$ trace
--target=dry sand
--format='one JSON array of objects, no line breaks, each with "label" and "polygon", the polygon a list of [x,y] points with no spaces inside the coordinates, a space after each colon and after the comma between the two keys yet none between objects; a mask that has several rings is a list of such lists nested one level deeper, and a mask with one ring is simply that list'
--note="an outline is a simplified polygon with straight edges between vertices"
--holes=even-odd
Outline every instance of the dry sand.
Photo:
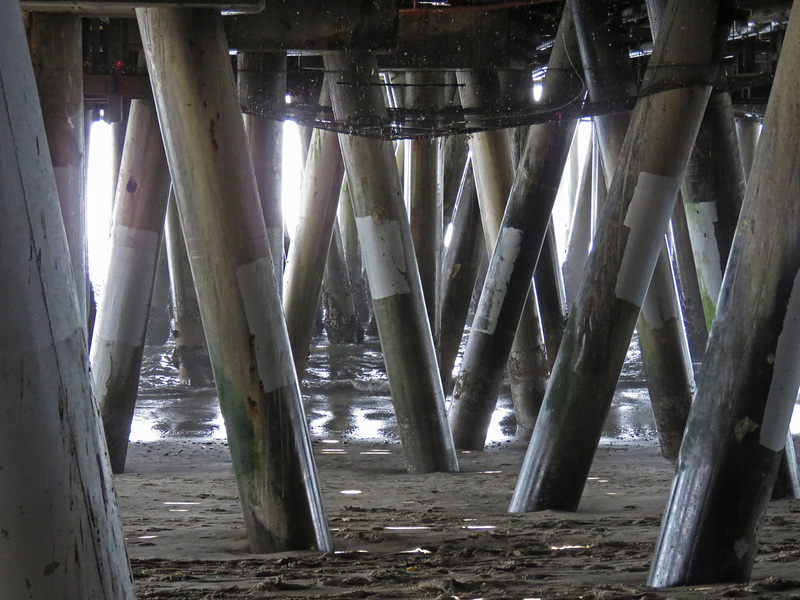
[{"label": "dry sand", "polygon": [[757,598],[800,598],[800,500],[783,500],[771,503],[762,531],[760,548],[751,583],[653,590],[644,585],[670,484],[673,467],[652,444],[603,446],[598,451],[579,512],[508,515],[506,511],[525,449],[514,443],[459,455],[461,474],[406,475],[399,445],[340,440],[337,444],[315,440],[314,447],[336,552],[328,554],[309,551],[264,555],[249,555],[226,443],[222,442],[176,441],[131,444],[126,474],[115,478],[139,598],[190,599],[315,598],[501,599],[550,598],[622,599]]}]

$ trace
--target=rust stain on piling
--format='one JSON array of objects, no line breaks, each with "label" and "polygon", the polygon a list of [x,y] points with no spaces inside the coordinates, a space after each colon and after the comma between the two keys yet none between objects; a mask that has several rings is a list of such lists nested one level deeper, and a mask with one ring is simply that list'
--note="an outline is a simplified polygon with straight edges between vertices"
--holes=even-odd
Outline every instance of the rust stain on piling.
[{"label": "rust stain on piling", "polygon": [[247,400],[249,412],[252,419],[258,418],[259,414],[257,402],[248,396]]}]

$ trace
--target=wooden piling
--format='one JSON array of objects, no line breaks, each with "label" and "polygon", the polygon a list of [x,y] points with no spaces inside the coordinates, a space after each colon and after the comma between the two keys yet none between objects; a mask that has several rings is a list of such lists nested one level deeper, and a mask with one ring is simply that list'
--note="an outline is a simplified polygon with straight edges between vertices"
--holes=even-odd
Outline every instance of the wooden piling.
[{"label": "wooden piling", "polygon": [[213,376],[195,288],[173,188],[171,188],[165,222],[165,236],[172,297],[173,328],[172,335],[175,345],[171,361],[178,369],[178,378],[181,385],[200,387],[213,385]]},{"label": "wooden piling", "polygon": [[800,291],[797,286],[800,279],[800,215],[795,204],[800,187],[800,122],[796,94],[800,79],[800,7],[792,10],[774,80],[761,135],[713,324],[669,499],[647,584],[656,587],[724,582],[744,582],[749,579],[757,548],[757,538],[781,459],[800,380]]},{"label": "wooden piling", "polygon": [[91,394],[87,364],[86,320],[78,301],[54,172],[47,149],[47,138],[18,2],[1,2],[0,7],[0,197],[0,288],[0,439],[0,522],[0,598],[92,598],[134,600],[134,588],[97,406]]},{"label": "wooden piling", "polygon": [[341,191],[337,217],[342,243],[356,314],[361,325],[366,327],[371,319],[371,301],[367,284],[364,277],[364,267],[358,239],[358,234],[347,178],[344,177]]},{"label": "wooden piling", "polygon": [[[508,373],[519,433],[524,440],[532,430],[543,397],[549,370],[539,310],[532,284],[508,357],[502,357],[501,372],[505,368]],[[514,177],[512,154],[507,132],[500,130],[489,130],[468,135],[473,172],[478,198],[486,248],[489,255],[493,252]],[[501,98],[499,79],[495,73],[485,71],[457,72],[462,104],[466,109],[485,108],[495,105]],[[483,398],[489,406],[484,412],[490,417],[500,389],[500,379],[483,379],[479,373],[474,379],[488,384],[468,392]],[[472,449],[482,449],[484,440],[469,433],[459,434],[454,428],[454,435],[457,446]],[[453,425],[453,407],[462,393],[461,388],[455,387],[450,419]],[[480,370],[485,367],[479,364],[476,368]],[[460,374],[456,386],[462,378]]]},{"label": "wooden piling", "polygon": [[[669,3],[664,20],[665,35],[659,36],[650,61],[603,212],[581,290],[570,317],[537,424],[509,508],[512,513],[548,509],[577,510],[580,499],[637,318],[641,308],[678,191],[679,184],[711,90],[727,32],[727,24],[721,21],[717,2],[679,0]],[[674,89],[677,75],[687,84]],[[667,80],[673,89],[658,91]]]},{"label": "wooden piling", "polygon": [[[405,142],[406,157],[404,163],[405,172],[404,195],[409,214],[410,224],[427,311],[435,346],[438,352],[440,329],[439,271],[442,252],[443,230],[443,196],[438,193],[437,186],[438,164],[438,137],[419,137]],[[406,106],[411,109],[423,110],[438,106],[442,97],[441,86],[443,79],[438,73],[421,71],[408,73],[409,87],[406,94]]]},{"label": "wooden piling", "polygon": [[[407,214],[404,209],[399,175],[396,171],[392,145],[377,139],[341,134],[339,140],[347,172],[354,212],[372,295],[373,305],[404,453],[409,471],[420,473],[431,471],[457,471],[458,465],[450,429],[445,414],[444,395],[425,307]],[[327,52],[323,56],[326,69],[332,76],[330,90],[334,114],[337,119],[356,121],[387,117],[377,79],[377,68],[373,54],[357,52]]]},{"label": "wooden piling", "polygon": [[[666,245],[662,242],[661,247],[636,326],[648,390],[658,433],[662,455],[667,458],[676,458],[694,390],[694,375],[673,272]],[[585,2],[574,2],[581,53],[589,89],[593,101],[608,100],[621,91],[631,93],[635,90],[635,74],[630,63],[627,47],[619,37],[608,15],[616,9],[611,3]],[[613,119],[598,119],[597,132],[604,150],[603,165],[607,182],[611,180],[617,165],[629,119],[629,113],[615,115]]]},{"label": "wooden piling", "polygon": [[136,8],[137,16],[189,256],[197,287],[197,295],[225,424],[251,551],[260,553],[315,547],[327,551],[332,547],[279,296],[276,289],[267,233],[248,149],[220,13],[208,9]]},{"label": "wooden piling", "polygon": [[30,50],[47,137],[70,253],[70,261],[78,295],[79,307],[83,321],[88,324],[88,280],[85,193],[85,154],[83,83],[83,57],[81,19],[74,14],[27,13],[27,28]]},{"label": "wooden piling", "polygon": [[128,441],[137,393],[148,318],[170,184],[170,178],[155,109],[151,101],[133,100],[131,108],[118,185],[116,190],[109,245],[108,268],[94,328],[90,357],[93,391],[100,405],[113,472],[121,474],[124,470]]},{"label": "wooden piling", "polygon": [[284,228],[282,208],[282,165],[283,121],[263,116],[257,112],[279,108],[285,105],[286,85],[286,52],[242,52],[237,55],[238,91],[241,104],[254,112],[243,114],[246,135],[253,164],[272,257],[274,261],[277,285],[282,289],[284,262]]},{"label": "wooden piling", "polygon": [[364,342],[364,329],[357,316],[345,258],[344,249],[338,222],[334,221],[334,227],[326,262],[324,275],[322,283],[322,304],[324,309],[323,324],[330,344],[351,344]]},{"label": "wooden piling", "polygon": [[[460,447],[476,449],[483,446],[500,385],[503,366],[508,358],[530,288],[530,284],[546,234],[550,215],[576,125],[575,120],[563,120],[534,126],[530,130],[509,197],[466,348],[449,415],[456,440]],[[574,93],[581,76],[575,72],[571,56],[577,56],[577,45],[569,6],[564,11],[551,56],[545,83],[545,92],[563,97],[581,97]]]},{"label": "wooden piling", "polygon": [[[283,303],[288,333],[298,379],[302,380],[314,331],[314,320],[317,313],[323,277],[337,211],[344,173],[344,165],[337,134],[332,131],[314,128],[300,192],[300,210],[297,224],[288,253],[284,283]],[[329,93],[324,87],[321,102],[328,103]]]},{"label": "wooden piling", "polygon": [[444,388],[447,394],[452,388],[452,373],[467,319],[473,288],[482,257],[485,253],[485,244],[481,227],[477,195],[471,162],[466,162],[458,195],[451,220],[452,231],[449,245],[443,252],[441,293],[442,301],[442,315],[439,354],[440,371]]}]

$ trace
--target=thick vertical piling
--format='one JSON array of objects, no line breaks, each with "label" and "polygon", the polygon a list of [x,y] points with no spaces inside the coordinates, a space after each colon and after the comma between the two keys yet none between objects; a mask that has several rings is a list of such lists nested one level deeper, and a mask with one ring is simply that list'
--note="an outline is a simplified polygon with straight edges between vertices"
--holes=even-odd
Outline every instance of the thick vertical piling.
[{"label": "thick vertical piling", "polygon": [[[309,347],[313,334],[315,316],[319,305],[320,292],[337,211],[344,173],[344,164],[336,132],[314,128],[301,186],[299,218],[288,253],[284,283],[284,309],[289,338],[298,379],[302,379],[309,352]],[[327,103],[329,95],[324,87],[321,102]]]},{"label": "thick vertical piling", "polygon": [[213,376],[195,288],[173,189],[171,189],[165,221],[165,236],[172,297],[173,326],[172,333],[175,344],[171,362],[178,368],[179,384],[189,386],[207,386],[213,384]]},{"label": "thick vertical piling", "polygon": [[86,322],[76,294],[54,172],[47,150],[46,135],[18,2],[0,2],[0,198],[0,288],[0,440],[0,598],[88,598],[130,600],[136,598],[97,407],[91,395],[87,365]]},{"label": "thick vertical piling", "polygon": [[[482,449],[502,379],[502,375],[530,288],[530,284],[550,220],[550,215],[575,129],[576,120],[561,120],[531,127],[516,173],[491,259],[457,382],[449,416],[457,443],[461,448]],[[573,70],[578,54],[570,7],[566,5],[551,56],[545,83],[545,93],[562,98],[581,97],[575,90],[581,76]]]},{"label": "thick vertical piling", "polygon": [[148,318],[163,229],[170,179],[155,109],[151,100],[133,100],[131,107],[125,145],[115,197],[109,245],[108,269],[94,327],[90,358],[93,391],[100,405],[113,472],[118,474],[124,471],[128,442],[137,393]]},{"label": "thick vertical piling", "polygon": [[[536,428],[527,452],[509,510],[513,513],[548,509],[577,510],[580,499],[637,318],[641,308],[678,191],[679,184],[711,90],[727,32],[727,23],[720,21],[718,2],[678,0],[670,3],[663,21],[663,34],[657,39],[598,227],[598,233],[576,304],[573,308]],[[686,84],[674,88],[677,78]],[[671,89],[660,91],[667,81]]]},{"label": "thick vertical piling", "polygon": [[70,260],[78,294],[79,308],[83,321],[88,323],[88,280],[84,181],[85,173],[85,151],[83,85],[83,65],[81,19],[71,14],[28,13],[27,26],[31,58],[33,64],[51,157],[70,253]]},{"label": "thick vertical piling", "polygon": [[439,353],[440,372],[446,394],[452,387],[452,372],[464,331],[477,272],[482,258],[485,252],[485,244],[482,231],[477,196],[471,162],[467,161],[465,165],[458,195],[452,215],[451,225],[452,231],[449,245],[443,253],[441,290],[442,304],[442,314]]},{"label": "thick vertical piling", "polygon": [[254,553],[314,547],[330,551],[331,542],[284,320],[276,287],[267,234],[245,133],[220,14],[210,9],[136,8],[138,20],[191,266],[197,285],[197,295],[222,410],[250,546]]},{"label": "thick vertical piling", "polygon": [[286,86],[286,54],[276,52],[242,52],[237,55],[238,90],[240,103],[254,112],[243,114],[249,150],[253,162],[259,194],[272,256],[274,260],[276,279],[280,289],[282,285],[284,262],[284,232],[281,183],[282,163],[283,121],[264,117],[255,112],[283,106],[285,102]]},{"label": "thick vertical piling", "polygon": [[[503,359],[503,367],[507,368],[519,434],[525,440],[532,430],[544,394],[549,368],[535,289],[531,286],[509,355]],[[468,140],[486,247],[489,254],[493,252],[514,177],[512,154],[507,132],[502,130],[489,130],[469,135]],[[499,79],[495,73],[483,71],[458,72],[457,79],[460,84],[461,103],[467,109],[496,107],[501,100]],[[499,392],[500,381],[490,381],[490,386],[474,392],[489,399],[493,406]],[[482,448],[483,443],[463,438],[454,434],[457,446],[467,448]],[[454,397],[460,396],[460,390],[455,388]]]},{"label": "thick vertical piling", "polygon": [[[662,243],[637,323],[643,365],[663,457],[673,458],[677,456],[694,389],[694,376],[674,277],[666,245]],[[628,49],[613,26],[609,26],[609,13],[617,9],[610,3],[586,2],[573,2],[582,57],[590,94],[594,102],[612,99],[615,92],[632,93],[635,89],[635,74],[630,63]],[[603,164],[607,181],[611,181],[618,162],[630,115],[626,113],[598,120],[597,133],[604,151]]]},{"label": "thick vertical piling", "polygon": [[699,373],[697,394],[691,411],[648,581],[654,587],[748,580],[756,554],[758,534],[780,462],[800,380],[800,236],[800,214],[795,203],[800,190],[800,113],[795,92],[800,84],[800,13],[793,7],[766,112],[765,121],[721,291],[704,362]]},{"label": "thick vertical piling", "polygon": [[[408,468],[411,472],[456,471],[458,466],[450,429],[445,414],[444,395],[425,307],[408,219],[403,205],[399,174],[396,170],[391,142],[351,135],[340,135],[339,139],[347,172],[353,206],[373,301],[373,306],[397,418],[399,432]],[[377,81],[377,69],[374,56],[364,53],[324,53],[325,68],[333,75],[330,91],[335,118],[358,123],[387,117]]]}]

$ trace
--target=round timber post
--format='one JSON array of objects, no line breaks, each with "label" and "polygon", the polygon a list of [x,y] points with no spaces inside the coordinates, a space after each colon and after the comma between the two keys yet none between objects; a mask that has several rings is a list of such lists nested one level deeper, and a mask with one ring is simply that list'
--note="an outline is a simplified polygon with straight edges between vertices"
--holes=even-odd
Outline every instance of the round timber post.
[{"label": "round timber post", "polygon": [[[521,156],[498,235],[464,355],[449,415],[455,437],[462,447],[476,449],[483,447],[501,383],[503,367],[508,359],[530,289],[530,285],[550,220],[550,216],[577,122],[565,119],[531,127]],[[560,22],[545,81],[545,92],[552,97],[581,98],[574,92],[580,79],[574,69],[573,60],[578,54],[570,8],[566,5]]]},{"label": "round timber post", "polygon": [[214,376],[226,428],[250,549],[257,553],[316,547],[327,552],[332,546],[279,296],[275,285],[272,259],[221,18],[219,11],[159,7],[136,9],[150,77],[194,279]]},{"label": "round timber post", "polygon": [[87,365],[86,320],[78,301],[53,167],[46,148],[46,134],[18,2],[1,2],[0,7],[0,193],[0,289],[0,467],[0,598],[51,598],[132,600],[136,598],[99,415],[91,393]]},{"label": "round timber post", "polygon": [[466,161],[458,195],[452,214],[450,243],[443,253],[441,293],[442,301],[442,314],[439,359],[441,376],[446,394],[452,389],[452,373],[467,320],[472,293],[482,257],[485,253],[485,243],[481,226],[477,195],[472,169],[471,161]]},{"label": "round timber post", "polygon": [[347,265],[348,275],[357,316],[360,324],[366,328],[371,318],[371,303],[368,286],[364,276],[364,267],[358,239],[358,233],[352,203],[350,197],[349,184],[346,175],[343,180],[337,215],[337,219],[341,236],[344,254]]},{"label": "round timber post", "polygon": [[79,308],[83,321],[88,324],[88,278],[84,179],[85,175],[85,155],[82,34],[80,17],[69,14],[29,12],[27,26],[30,49],[49,146],[70,253],[70,261],[78,295]]},{"label": "round timber post", "polygon": [[[550,509],[571,510],[577,509],[639,312],[642,306],[678,192],[679,184],[713,84],[727,31],[727,23],[720,21],[717,1],[676,0],[669,4],[664,20],[665,35],[659,37],[650,60],[603,211],[578,298],[572,310],[537,425],[527,452],[509,510],[516,513]],[[665,81],[673,82],[679,76],[690,85],[657,92]]]},{"label": "round timber post", "polygon": [[[694,390],[694,375],[673,272],[666,245],[662,244],[637,323],[638,336],[651,404],[657,428],[662,456],[669,458],[676,458]],[[615,93],[634,94],[636,87],[635,76],[626,46],[611,16],[617,11],[612,3],[592,2],[575,2],[576,20],[583,62],[592,101],[610,100]],[[597,129],[603,151],[603,164],[607,181],[611,180],[617,165],[629,119],[629,113],[621,113],[610,119],[602,118],[598,120]]]},{"label": "round timber post", "polygon": [[195,288],[173,188],[171,188],[165,222],[165,236],[172,297],[173,327],[172,331],[175,347],[171,361],[178,369],[179,384],[199,387],[213,385],[213,376]]},{"label": "round timber post", "polygon": [[[287,328],[298,379],[302,380],[314,331],[326,261],[331,242],[344,175],[344,166],[337,132],[314,128],[304,171],[300,196],[298,222],[289,249],[284,277],[284,292],[283,303]],[[329,102],[328,84],[326,80],[320,101],[323,105]]]},{"label": "round timber post", "polygon": [[[508,373],[519,436],[526,440],[532,430],[544,393],[549,370],[541,321],[535,290],[531,284],[522,315],[508,357],[503,357],[500,372],[505,368]],[[502,130],[488,130],[471,134],[468,138],[473,173],[487,253],[493,253],[514,177],[512,154],[507,132]],[[457,73],[462,105],[467,109],[496,108],[501,99],[500,82],[496,73],[488,71],[466,71]],[[485,398],[490,405],[488,412],[490,417],[499,393],[500,379],[485,380],[490,386],[482,386],[479,373],[474,379],[480,387],[465,392]],[[467,434],[461,435],[454,428],[454,435],[457,446],[469,449],[481,449],[485,439]],[[454,387],[454,399],[462,395],[462,389]],[[475,365],[478,370],[483,369],[483,365]]]},{"label": "round timber post", "polygon": [[[457,459],[451,433],[445,414],[444,395],[431,333],[427,318],[416,259],[407,214],[404,208],[399,175],[395,168],[392,144],[378,139],[341,134],[339,140],[348,176],[352,203],[371,290],[374,310],[404,452],[409,471],[420,473],[432,471],[458,471]],[[331,75],[330,93],[335,117],[341,121],[358,122],[386,118],[386,110],[377,81],[377,68],[374,56],[366,53],[330,52],[323,55],[326,69]]]},{"label": "round timber post", "polygon": [[362,343],[364,339],[364,329],[357,316],[345,258],[342,239],[338,222],[334,220],[334,227],[326,262],[324,275],[322,283],[322,303],[324,310],[323,323],[330,344],[349,344]]},{"label": "round timber post", "polygon": [[115,198],[110,236],[108,269],[94,327],[90,358],[93,391],[100,405],[113,472],[118,474],[124,471],[128,442],[137,393],[151,300],[160,247],[170,183],[170,179],[154,104],[147,100],[133,100],[131,107],[125,144]]},{"label": "round timber post", "polygon": [[[443,235],[443,198],[437,191],[438,157],[438,139],[433,137],[418,137],[406,141],[405,176],[404,194],[409,213],[410,224],[428,316],[436,349],[438,354],[440,332],[439,291],[438,287]],[[442,76],[438,73],[421,71],[408,73],[409,88],[406,93],[406,108],[420,110],[435,108],[440,104]]]},{"label": "round timber post", "polygon": [[757,549],[757,538],[781,460],[800,381],[800,236],[800,213],[795,202],[800,191],[800,118],[796,94],[800,79],[800,6],[793,6],[767,107],[763,128],[723,282],[706,354],[698,376],[698,388],[689,419],[647,584],[657,588],[723,582],[744,582],[749,579]]},{"label": "round timber post", "polygon": [[248,145],[253,163],[272,256],[275,262],[276,283],[281,291],[284,265],[284,231],[281,184],[282,165],[283,121],[263,116],[284,106],[286,91],[286,52],[242,52],[237,55],[238,90],[240,102],[244,111],[243,116]]}]

